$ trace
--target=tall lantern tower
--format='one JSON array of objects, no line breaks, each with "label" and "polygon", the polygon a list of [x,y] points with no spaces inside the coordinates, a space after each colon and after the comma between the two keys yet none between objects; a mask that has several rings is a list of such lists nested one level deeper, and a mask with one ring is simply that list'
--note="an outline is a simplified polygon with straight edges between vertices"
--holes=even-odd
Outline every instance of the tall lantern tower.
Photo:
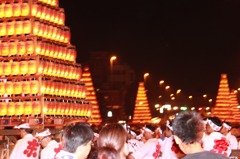
[{"label": "tall lantern tower", "polygon": [[236,123],[240,121],[240,114],[239,105],[237,97],[238,91],[236,91],[232,90],[230,94],[231,101],[232,113],[233,114],[232,118],[232,122],[235,122]]},{"label": "tall lantern tower", "polygon": [[34,125],[63,125],[64,121],[73,120],[82,120],[86,121],[91,115],[91,106],[89,102],[85,101],[86,91],[84,83],[80,81],[82,73],[82,69],[80,64],[76,63],[76,48],[70,42],[70,28],[65,25],[65,16],[64,9],[59,7],[58,0],[2,0],[0,4],[0,94],[0,126],[13,126],[19,124],[19,122],[28,122]]},{"label": "tall lantern tower", "polygon": [[135,101],[135,105],[133,117],[132,123],[150,123],[151,121],[151,114],[148,101],[144,84],[144,82],[140,82],[138,87],[137,96]]},{"label": "tall lantern tower", "polygon": [[87,121],[92,124],[99,125],[102,123],[101,114],[100,115],[99,105],[96,97],[96,93],[94,87],[91,75],[89,67],[84,67],[81,81],[85,83],[87,91],[86,92],[86,101],[89,101],[91,103],[92,107],[92,113],[91,118]]},{"label": "tall lantern tower", "polygon": [[219,117],[221,120],[225,120],[229,122],[233,122],[234,121],[233,116],[232,107],[231,105],[232,103],[230,95],[230,91],[227,76],[227,74],[221,74],[220,85],[219,83],[218,93],[216,99],[215,107],[214,108],[212,114],[215,116]]}]

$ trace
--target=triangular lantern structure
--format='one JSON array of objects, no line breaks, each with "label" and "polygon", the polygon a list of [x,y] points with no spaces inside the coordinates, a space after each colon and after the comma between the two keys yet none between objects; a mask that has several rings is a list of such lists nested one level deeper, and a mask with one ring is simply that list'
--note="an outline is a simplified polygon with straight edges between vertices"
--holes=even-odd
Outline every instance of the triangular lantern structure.
[{"label": "triangular lantern structure", "polygon": [[237,97],[237,93],[239,92],[232,90],[230,94],[231,102],[232,112],[233,116],[232,117],[233,121],[231,122],[235,122],[235,123],[240,121],[240,114],[239,105]]},{"label": "triangular lantern structure", "polygon": [[99,108],[99,105],[96,96],[96,92],[95,92],[92,80],[92,78],[89,67],[84,67],[82,76],[81,81],[84,82],[87,89],[86,96],[86,101],[89,101],[91,103],[92,107],[92,113],[91,118],[87,121],[91,124],[100,125],[102,122],[101,116]]},{"label": "triangular lantern structure", "polygon": [[232,108],[231,104],[232,104],[230,96],[230,91],[227,76],[227,74],[221,74],[220,85],[219,83],[218,93],[216,99],[215,107],[214,108],[212,113],[213,115],[218,117],[222,120],[228,121],[229,122],[233,122],[233,115]]},{"label": "triangular lantern structure", "polygon": [[135,107],[133,117],[132,123],[150,123],[151,121],[151,114],[148,101],[144,84],[144,82],[140,82],[138,88],[137,95],[135,103]]}]

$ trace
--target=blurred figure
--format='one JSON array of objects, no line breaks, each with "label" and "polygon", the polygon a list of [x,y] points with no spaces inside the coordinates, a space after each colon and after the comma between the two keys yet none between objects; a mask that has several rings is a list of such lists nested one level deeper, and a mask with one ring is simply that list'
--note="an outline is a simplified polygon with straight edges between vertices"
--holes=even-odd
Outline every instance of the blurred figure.
[{"label": "blurred figure", "polygon": [[226,156],[230,156],[231,152],[230,144],[226,137],[222,134],[221,135],[220,130],[222,126],[222,121],[217,117],[209,117],[206,121],[206,134],[203,139],[203,149],[209,151],[210,151],[221,154]]},{"label": "blurred figure", "polygon": [[32,135],[33,129],[31,129],[28,123],[26,123],[13,127],[20,130],[20,133],[21,139],[19,139],[15,145],[13,150],[10,156],[10,159],[38,159],[39,157],[40,145],[38,144],[38,140]]},{"label": "blurred figure", "polygon": [[174,138],[176,142],[179,146],[182,151],[187,155],[182,158],[183,159],[227,159],[227,157],[213,152],[207,151],[205,151],[202,147],[202,139],[204,132],[204,123],[201,117],[197,112],[192,111],[188,111],[186,112],[182,112],[177,115],[173,121],[173,126],[172,124],[173,130]]},{"label": "blurred figure", "polygon": [[228,122],[223,122],[222,127],[220,131],[227,139],[230,143],[230,148],[233,149],[238,149],[238,142],[235,136],[231,134],[230,129],[231,131],[231,127],[232,128],[230,123]]},{"label": "blurred figure", "polygon": [[156,159],[160,158],[161,154],[160,150],[161,146],[156,137],[155,139],[155,133],[156,126],[147,124],[144,128],[143,126],[144,133],[145,134],[143,134],[146,140],[146,141],[142,146],[141,148],[140,148],[135,152],[129,155],[129,159],[149,159],[151,158]]},{"label": "blurred figure", "polygon": [[56,158],[59,159],[86,159],[91,149],[91,147],[93,136],[94,135],[92,130],[90,126],[86,123],[80,122],[76,122],[78,123],[73,123],[70,125],[65,127],[63,133],[63,147],[61,151],[57,154]]},{"label": "blurred figure", "polygon": [[137,135],[135,131],[131,130],[129,130],[129,132],[128,137],[129,135],[128,139],[129,137],[128,143],[129,153],[132,153],[137,151],[143,144],[143,142],[142,142],[137,139],[136,140]]},{"label": "blurred figure", "polygon": [[51,159],[55,158],[57,154],[62,148],[62,147],[59,143],[54,140],[52,140],[52,136],[50,131],[48,130],[50,129],[44,129],[36,133],[35,137],[38,138],[39,142],[39,143],[42,147],[43,149],[41,150],[40,159]]},{"label": "blurred figure", "polygon": [[113,157],[115,154],[116,158],[120,157],[120,159],[126,159],[129,153],[127,141],[128,137],[127,131],[126,130],[122,125],[118,124],[110,124],[105,126],[100,130],[99,135],[97,142],[98,148],[98,159],[105,159],[105,154],[111,154]]}]

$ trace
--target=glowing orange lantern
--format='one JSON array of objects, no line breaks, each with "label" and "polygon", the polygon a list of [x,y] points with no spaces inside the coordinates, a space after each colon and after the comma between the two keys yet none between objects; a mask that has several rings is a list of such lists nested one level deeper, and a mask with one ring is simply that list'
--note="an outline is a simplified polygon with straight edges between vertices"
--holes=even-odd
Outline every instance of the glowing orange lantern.
[{"label": "glowing orange lantern", "polygon": [[26,49],[25,42],[23,41],[18,41],[17,43],[18,55],[20,55],[20,56],[25,54],[26,53]]},{"label": "glowing orange lantern", "polygon": [[3,18],[4,16],[4,5],[0,5],[0,18]]},{"label": "glowing orange lantern", "polygon": [[36,74],[37,70],[37,64],[36,60],[29,60],[28,63],[28,74]]},{"label": "glowing orange lantern", "polygon": [[27,52],[26,53],[30,55],[34,53],[34,45],[32,40],[27,40],[25,44],[26,44],[26,50]]},{"label": "glowing orange lantern", "polygon": [[13,83],[13,87],[14,91],[13,89],[14,93],[15,94],[21,94],[22,92],[22,82],[15,82]]},{"label": "glowing orange lantern", "polygon": [[24,107],[24,115],[28,115],[32,114],[32,103],[30,101],[26,101],[26,103],[25,101],[23,105]]},{"label": "glowing orange lantern", "polygon": [[37,17],[38,8],[38,4],[32,4],[31,13],[31,15]]},{"label": "glowing orange lantern", "polygon": [[2,41],[1,48],[1,56],[8,56],[9,54],[9,42],[5,41]]},{"label": "glowing orange lantern", "polygon": [[82,76],[82,70],[79,66],[77,69],[76,78],[78,80],[80,80]]},{"label": "glowing orange lantern", "polygon": [[50,20],[50,16],[51,10],[50,8],[46,7],[45,12],[46,16],[43,18],[48,21]]},{"label": "glowing orange lantern", "polygon": [[64,11],[61,7],[60,12],[58,15],[59,15],[59,19],[58,24],[60,25],[64,25],[65,21],[65,16]]},{"label": "glowing orange lantern", "polygon": [[11,74],[11,62],[4,62],[3,65],[3,75],[7,76]]},{"label": "glowing orange lantern", "polygon": [[48,54],[50,54],[50,45],[52,44],[46,43],[45,46],[45,50],[44,54],[45,56],[49,56],[52,57]]},{"label": "glowing orange lantern", "polygon": [[15,24],[14,28],[15,26],[15,34],[18,35],[22,34],[23,32],[23,25],[22,21],[17,20],[16,22],[15,20],[14,26]]},{"label": "glowing orange lantern", "polygon": [[71,37],[69,36],[71,35],[70,32],[69,28],[65,30],[64,33],[64,41],[65,43],[69,43]]},{"label": "glowing orange lantern", "polygon": [[7,104],[4,102],[0,102],[0,116],[4,116],[7,115]]},{"label": "glowing orange lantern", "polygon": [[52,113],[55,114],[56,114],[57,110],[58,104],[57,102],[53,102],[52,105]]},{"label": "glowing orange lantern", "polygon": [[30,8],[28,3],[22,3],[21,8],[21,16],[28,16],[30,11]]},{"label": "glowing orange lantern", "polygon": [[0,62],[0,76],[4,75],[3,74],[3,62]]},{"label": "glowing orange lantern", "polygon": [[28,61],[20,61],[20,67],[19,65],[20,70],[20,74],[25,75],[28,73]]},{"label": "glowing orange lantern", "polygon": [[14,35],[15,33],[15,21],[10,21],[12,22],[8,22],[6,25],[7,35]]},{"label": "glowing orange lantern", "polygon": [[9,55],[12,56],[16,55],[17,53],[17,43],[13,41],[12,40],[9,44]]},{"label": "glowing orange lantern", "polygon": [[1,80],[0,85],[0,94],[1,96],[4,95],[5,91],[5,82],[2,82]]},{"label": "glowing orange lantern", "polygon": [[22,84],[22,93],[25,94],[30,94],[30,81],[23,81]]},{"label": "glowing orange lantern", "polygon": [[13,10],[11,9],[13,9],[11,4],[7,3],[6,3],[4,7],[4,17],[8,18],[13,16]]},{"label": "glowing orange lantern", "polygon": [[21,6],[22,4],[18,2],[19,3],[13,3],[13,16],[16,17],[20,16],[21,14]]},{"label": "glowing orange lantern", "polygon": [[36,80],[32,80],[30,84],[31,91],[29,92],[32,94],[37,94],[39,91],[39,82]]},{"label": "glowing orange lantern", "polygon": [[32,106],[33,112],[31,112],[35,115],[39,115],[41,112],[41,105],[39,101],[34,101],[33,103],[32,101]]},{"label": "glowing orange lantern", "polygon": [[17,61],[15,61],[11,63],[11,75],[19,75],[20,73],[19,66],[19,62]]},{"label": "glowing orange lantern", "polygon": [[29,20],[24,20],[23,23],[23,33],[26,34],[30,34],[31,32],[31,21]]},{"label": "glowing orange lantern", "polygon": [[[6,22],[2,21],[0,23],[0,36],[5,36],[7,32],[6,29]],[[1,13],[0,12],[0,14],[1,14]]]},{"label": "glowing orange lantern", "polygon": [[41,26],[39,21],[35,21],[34,23],[33,34],[35,35],[39,35],[40,29]]},{"label": "glowing orange lantern", "polygon": [[7,114],[8,116],[12,116],[15,115],[15,103],[14,102],[11,102],[7,103]]},{"label": "glowing orange lantern", "polygon": [[15,102],[15,115],[20,115],[24,114],[24,103],[22,102]]},{"label": "glowing orange lantern", "polygon": [[44,101],[44,106],[43,110],[44,114],[49,115],[50,115],[50,110],[50,108],[52,112],[52,109],[49,107],[51,107],[50,103],[52,102]]},{"label": "glowing orange lantern", "polygon": [[69,111],[69,107],[70,108],[68,103],[63,103],[63,109],[62,107],[63,113],[64,115],[68,115]]}]

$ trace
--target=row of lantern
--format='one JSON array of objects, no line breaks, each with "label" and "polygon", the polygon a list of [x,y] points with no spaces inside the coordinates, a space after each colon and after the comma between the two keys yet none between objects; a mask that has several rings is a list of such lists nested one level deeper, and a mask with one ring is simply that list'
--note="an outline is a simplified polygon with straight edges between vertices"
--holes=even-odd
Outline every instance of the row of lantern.
[{"label": "row of lantern", "polygon": [[40,21],[34,21],[36,20],[29,18],[31,19],[24,19],[9,21],[4,21],[0,22],[0,36],[8,36],[19,35],[23,35],[27,34],[34,35],[51,40],[59,42],[68,44],[70,41],[70,31],[69,27],[59,27],[51,25],[48,24]]},{"label": "row of lantern", "polygon": [[21,56],[34,54],[39,55],[41,55],[67,61],[75,62],[77,53],[75,47],[71,45],[72,46],[68,46],[58,45],[48,42],[44,42],[40,41],[39,40],[35,43],[33,39],[27,39],[25,40],[0,40],[0,56],[13,56],[17,55]]},{"label": "row of lantern", "polygon": [[23,3],[21,2],[26,3],[30,3],[28,4],[34,3],[38,3],[38,2],[42,3],[46,5],[49,5],[53,7],[58,7],[59,5],[59,0],[4,0],[0,3],[2,4],[11,3]]},{"label": "row of lantern", "polygon": [[38,0],[38,1],[52,6],[57,7],[58,7],[59,1],[60,0]]},{"label": "row of lantern", "polygon": [[0,95],[3,96],[12,95],[16,95],[25,94],[23,95],[32,94],[38,94],[40,93],[46,95],[61,96],[68,97],[72,97],[76,98],[85,99],[87,90],[85,86],[83,85],[79,85],[67,83],[58,82],[46,81],[42,81],[42,82],[41,86],[39,80],[32,80],[30,81],[4,81],[0,82]]},{"label": "row of lantern", "polygon": [[[57,115],[76,116],[85,116],[89,117],[91,116],[92,108],[90,104],[86,103],[77,103],[57,102],[44,102],[43,107],[43,114],[46,115]],[[41,101],[20,101],[18,102],[0,102],[0,116],[12,116],[17,115],[15,116],[26,115],[40,115],[42,111]]]},{"label": "row of lantern", "polygon": [[64,64],[58,63],[51,61],[40,61],[39,65],[37,62],[37,60],[27,60],[25,61],[14,61],[4,62],[0,62],[0,76],[8,76],[13,75],[11,76],[18,75],[32,75],[37,74],[37,75],[41,74],[46,75],[57,77],[60,77],[68,79],[80,80],[82,74],[82,70],[80,66],[75,66]]},{"label": "row of lantern", "polygon": [[50,8],[47,6],[43,6],[42,4],[38,4],[36,3],[31,5],[31,13],[30,10],[30,4],[28,3],[24,3],[21,2],[17,3],[4,3],[0,5],[0,18],[7,18],[18,17],[31,16],[54,23],[58,25],[64,25],[65,21],[65,17],[64,10],[63,8]]}]

